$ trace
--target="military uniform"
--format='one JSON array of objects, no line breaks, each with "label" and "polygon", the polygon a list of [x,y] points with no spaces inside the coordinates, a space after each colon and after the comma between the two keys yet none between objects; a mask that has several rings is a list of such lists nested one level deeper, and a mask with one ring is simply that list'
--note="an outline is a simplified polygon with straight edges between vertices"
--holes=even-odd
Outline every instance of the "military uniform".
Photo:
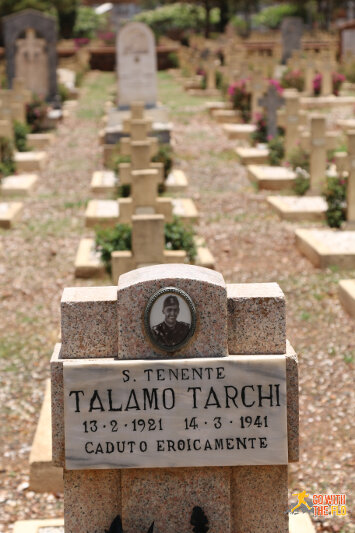
[{"label": "military uniform", "polygon": [[167,346],[172,346],[177,345],[183,341],[186,337],[189,332],[190,328],[190,324],[183,322],[179,322],[177,321],[174,327],[170,328],[165,322],[165,321],[151,328],[152,333],[154,338],[159,344]]}]

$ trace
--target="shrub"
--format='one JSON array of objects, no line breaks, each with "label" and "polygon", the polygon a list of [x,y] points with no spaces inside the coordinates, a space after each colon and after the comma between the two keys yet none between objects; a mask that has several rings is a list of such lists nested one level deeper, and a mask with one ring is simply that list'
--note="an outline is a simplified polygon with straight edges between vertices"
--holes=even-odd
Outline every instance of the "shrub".
[{"label": "shrub", "polygon": [[304,149],[300,147],[296,147],[291,153],[289,157],[288,162],[294,171],[298,168],[301,168],[309,173],[310,167],[310,157],[309,153],[304,150]]},{"label": "shrub", "polygon": [[131,159],[129,155],[118,155],[113,158],[109,167],[112,170],[117,174],[119,174],[119,165],[122,163],[130,163],[131,161]]},{"label": "shrub", "polygon": [[267,143],[268,139],[267,138],[267,124],[265,115],[258,115],[256,119],[256,128],[255,132],[253,132],[251,136],[254,143]]},{"label": "shrub", "polygon": [[[111,253],[115,251],[120,251],[131,250],[131,227],[126,224],[118,224],[113,228],[96,229],[96,249],[100,252],[102,261],[105,265],[107,271],[111,273]],[[192,227],[186,227],[179,218],[175,216],[173,222],[165,224],[165,248],[169,250],[185,250],[188,258],[191,263],[195,260],[197,252],[194,240],[194,232]]]},{"label": "shrub", "polygon": [[296,177],[294,183],[293,188],[295,192],[298,196],[302,196],[307,192],[310,187],[310,176],[308,172],[304,169],[300,167],[296,167],[295,171],[296,173]]},{"label": "shrub", "polygon": [[14,149],[13,144],[11,140],[5,137],[0,137],[0,182],[3,177],[13,174],[15,172],[14,153]]},{"label": "shrub", "polygon": [[327,187],[324,195],[328,205],[326,215],[326,219],[329,226],[336,228],[340,228],[342,224],[346,219],[345,211],[346,203],[346,181],[342,178],[333,178],[327,178]]},{"label": "shrub", "polygon": [[355,83],[355,59],[351,59],[350,61],[347,61],[343,68],[343,73],[348,81],[352,83]]},{"label": "shrub", "polygon": [[168,55],[168,59],[170,67],[171,68],[179,68],[179,61],[178,54],[175,52],[170,52]]},{"label": "shrub", "polygon": [[245,19],[239,15],[235,15],[235,16],[231,18],[230,22],[240,36],[246,36],[248,32],[248,25]]},{"label": "shrub", "polygon": [[275,166],[276,166],[280,165],[284,157],[285,152],[284,149],[284,141],[282,136],[277,136],[269,141],[268,145],[269,151],[269,159],[270,165]]},{"label": "shrub", "polygon": [[27,135],[29,132],[29,127],[25,124],[15,120],[14,125],[14,133],[15,145],[16,149],[20,152],[25,152],[30,150],[30,149],[27,144]]},{"label": "shrub", "polygon": [[152,159],[153,162],[162,162],[164,165],[164,177],[166,178],[171,170],[173,165],[172,149],[170,145],[168,144],[160,144],[157,153]]},{"label": "shrub", "polygon": [[249,122],[251,115],[251,95],[248,91],[246,86],[247,80],[243,79],[231,84],[228,88],[228,93],[230,100],[232,103],[233,109],[240,111],[242,118],[244,122]]},{"label": "shrub", "polygon": [[70,99],[70,92],[69,90],[64,84],[60,83],[58,85],[58,91],[61,102],[63,102]]},{"label": "shrub", "polygon": [[[342,85],[346,78],[343,74],[336,72],[335,71],[332,75],[332,91],[335,96],[337,96],[338,95]],[[313,85],[314,95],[316,96],[320,95],[321,91],[322,83],[322,74],[318,72],[313,80]]]},{"label": "shrub", "polygon": [[74,32],[74,37],[79,38],[84,38],[91,39],[95,37],[96,33],[100,26],[100,16],[96,14],[93,8],[85,6],[79,6],[77,11],[77,15],[75,24],[73,32]]},{"label": "shrub", "polygon": [[286,89],[287,88],[292,88],[296,89],[301,92],[304,88],[304,81],[305,83],[304,77],[301,71],[299,70],[293,70],[289,69],[284,72],[284,73],[281,79],[281,86]]},{"label": "shrub", "polygon": [[43,131],[45,122],[47,117],[48,107],[45,101],[41,99],[35,95],[30,103],[26,105],[26,123],[30,126],[31,132],[35,133]]},{"label": "shrub", "polygon": [[266,8],[262,11],[253,17],[253,24],[258,25],[262,25],[267,27],[271,29],[277,29],[281,25],[282,21],[285,17],[294,16],[300,16],[305,19],[306,13],[305,9],[300,6],[293,4],[278,4],[280,5],[271,6]]}]

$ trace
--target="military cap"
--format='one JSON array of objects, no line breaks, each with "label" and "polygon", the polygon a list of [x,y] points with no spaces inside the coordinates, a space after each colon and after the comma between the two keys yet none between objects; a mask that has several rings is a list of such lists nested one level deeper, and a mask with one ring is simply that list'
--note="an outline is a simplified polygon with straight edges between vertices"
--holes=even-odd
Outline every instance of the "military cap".
[{"label": "military cap", "polygon": [[179,306],[179,302],[177,297],[172,295],[169,295],[164,301],[163,305],[163,309],[168,306],[175,305]]}]

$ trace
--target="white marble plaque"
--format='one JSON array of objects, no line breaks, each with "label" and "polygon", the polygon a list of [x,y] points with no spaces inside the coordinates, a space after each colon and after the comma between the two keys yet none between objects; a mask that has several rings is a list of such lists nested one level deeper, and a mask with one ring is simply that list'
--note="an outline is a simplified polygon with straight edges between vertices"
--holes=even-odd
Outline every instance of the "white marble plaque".
[{"label": "white marble plaque", "polygon": [[286,370],[284,355],[274,356],[229,356],[225,358],[135,361],[99,360],[64,361],[65,452],[67,469],[150,468],[154,467],[215,466],[288,464],[287,437]]}]

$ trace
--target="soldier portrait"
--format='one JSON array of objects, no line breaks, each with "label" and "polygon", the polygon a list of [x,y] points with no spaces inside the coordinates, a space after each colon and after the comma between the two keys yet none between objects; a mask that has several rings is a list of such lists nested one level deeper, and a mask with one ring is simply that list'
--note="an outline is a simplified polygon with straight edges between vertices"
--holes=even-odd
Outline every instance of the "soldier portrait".
[{"label": "soldier portrait", "polygon": [[193,332],[191,329],[194,319],[193,315],[194,307],[188,295],[176,289],[176,293],[171,287],[170,291],[165,290],[159,291],[162,294],[154,295],[153,302],[150,302],[148,313],[149,313],[148,321],[149,335],[152,341],[161,348],[171,351],[180,347],[185,344]]}]

